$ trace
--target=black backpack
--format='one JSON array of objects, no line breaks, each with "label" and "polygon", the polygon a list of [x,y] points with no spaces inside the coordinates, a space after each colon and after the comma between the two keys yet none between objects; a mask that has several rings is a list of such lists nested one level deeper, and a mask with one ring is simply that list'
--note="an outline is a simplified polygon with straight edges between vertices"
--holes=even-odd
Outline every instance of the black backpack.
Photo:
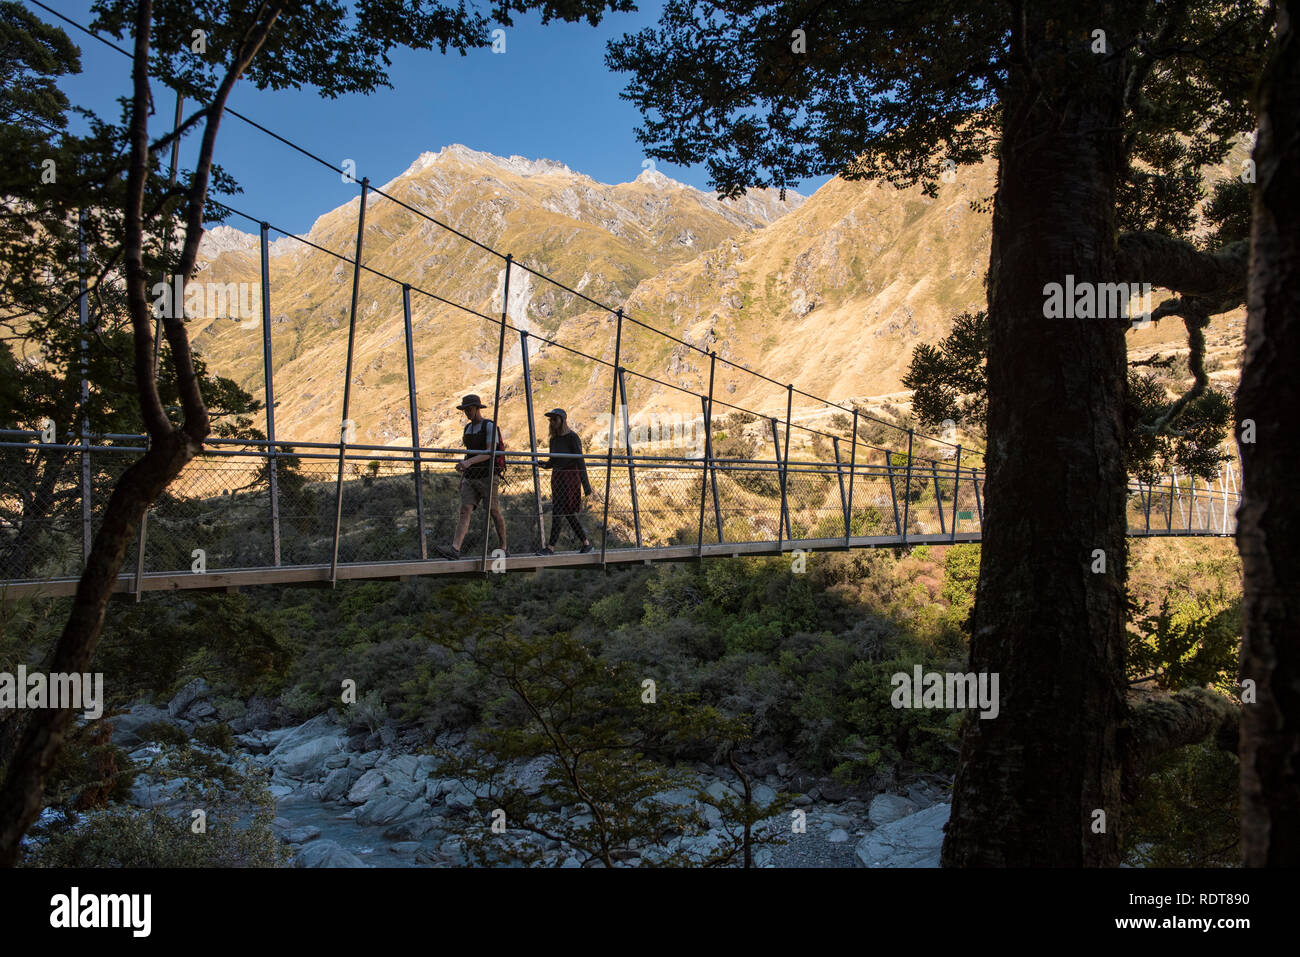
[{"label": "black backpack", "polygon": [[[498,429],[493,421],[485,418],[483,422],[493,425],[493,431],[496,437],[496,450],[504,452],[506,447]],[[495,473],[500,476],[505,474],[506,466],[506,458],[503,454],[494,456]],[[469,425],[467,425],[463,434],[463,443],[468,448],[468,442],[464,439],[468,435]]]}]

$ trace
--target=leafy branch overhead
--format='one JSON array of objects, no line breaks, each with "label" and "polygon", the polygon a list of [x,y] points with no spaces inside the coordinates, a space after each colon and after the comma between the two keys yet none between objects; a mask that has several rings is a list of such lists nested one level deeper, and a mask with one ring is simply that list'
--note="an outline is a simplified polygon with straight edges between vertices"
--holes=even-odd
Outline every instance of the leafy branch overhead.
[{"label": "leafy branch overhead", "polygon": [[[1126,458],[1133,473],[1144,482],[1152,482],[1174,470],[1208,480],[1217,479],[1226,456],[1220,450],[1231,429],[1232,399],[1220,390],[1208,387],[1172,400],[1160,374],[1130,369],[1128,376]],[[902,384],[913,391],[913,405],[918,421],[928,428],[941,428],[946,420],[983,433],[987,408],[987,383],[985,368],[989,339],[988,317],[984,310],[955,317],[952,332],[936,345],[922,344],[916,346]],[[1169,426],[1176,410],[1178,429]]]}]

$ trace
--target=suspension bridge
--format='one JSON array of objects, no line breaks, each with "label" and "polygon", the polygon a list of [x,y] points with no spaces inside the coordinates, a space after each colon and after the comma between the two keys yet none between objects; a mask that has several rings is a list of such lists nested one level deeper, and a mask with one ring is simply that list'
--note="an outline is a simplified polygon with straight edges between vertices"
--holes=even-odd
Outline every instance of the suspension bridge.
[{"label": "suspension bridge", "polygon": [[[213,438],[145,515],[116,584],[121,595],[188,589],[231,589],[272,584],[325,585],[346,581],[588,568],[733,556],[979,542],[984,522],[982,451],[878,418],[856,404],[826,400],[637,318],[547,274],[538,258],[499,251],[442,221],[412,195],[378,188],[231,109],[228,113],[360,188],[352,256],[223,204],[224,210],[257,226],[260,320],[237,324],[251,334],[240,346],[243,356],[260,353],[261,438]],[[51,430],[0,430],[0,598],[71,595],[115,480],[147,447],[140,434],[93,434],[83,417],[80,428],[60,438]],[[276,415],[285,402],[275,388],[284,340],[273,311],[271,232],[352,274],[336,440],[292,440],[277,434]],[[495,363],[484,361],[480,388],[504,434],[528,446],[501,452],[507,467],[491,493],[506,519],[507,547],[502,549],[483,507],[477,508],[459,559],[442,559],[435,546],[450,543],[457,516],[460,448],[421,444],[432,408],[446,416],[445,388],[415,374],[420,348],[412,301],[482,324],[480,341],[495,343]],[[583,432],[592,493],[579,517],[594,547],[540,555],[551,521],[536,411],[594,390],[609,396],[608,412]],[[367,216],[379,203],[393,203],[407,229],[441,229],[467,250],[457,268],[495,276],[499,314],[446,296],[366,262]],[[1172,474],[1153,484],[1133,479],[1126,490],[1130,536],[1225,536],[1234,534],[1238,495],[1235,466],[1230,460],[1214,482]],[[352,408],[358,330],[363,289],[381,320],[402,323],[406,443],[359,441]],[[646,437],[637,415],[667,394],[691,411],[691,428]],[[608,343],[560,341],[565,320],[578,316],[608,331]],[[761,410],[726,399],[746,376],[769,392]],[[563,354],[579,365],[537,382],[531,365],[542,355]],[[677,375],[637,360],[668,354],[678,361]],[[87,331],[94,325],[84,278],[79,319]],[[545,299],[547,322],[530,321],[530,303]]]}]

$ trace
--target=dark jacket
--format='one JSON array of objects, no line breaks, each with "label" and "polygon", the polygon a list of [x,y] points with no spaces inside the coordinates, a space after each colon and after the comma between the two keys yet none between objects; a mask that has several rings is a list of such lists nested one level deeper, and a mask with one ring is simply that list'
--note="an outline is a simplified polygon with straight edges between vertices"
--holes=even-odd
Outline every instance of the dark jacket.
[{"label": "dark jacket", "polygon": [[[584,459],[572,458],[551,458],[539,463],[540,467],[552,470],[551,486],[554,515],[575,514],[581,509],[581,492],[591,496],[592,491]],[[549,437],[549,450],[551,454],[581,454],[583,450],[580,437],[571,429],[562,435]]]}]

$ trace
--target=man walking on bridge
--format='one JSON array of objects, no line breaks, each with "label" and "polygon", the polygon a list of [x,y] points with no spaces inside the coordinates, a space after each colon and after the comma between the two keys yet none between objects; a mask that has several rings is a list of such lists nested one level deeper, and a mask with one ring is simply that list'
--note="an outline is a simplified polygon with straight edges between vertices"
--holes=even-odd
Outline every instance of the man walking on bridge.
[{"label": "man walking on bridge", "polygon": [[503,449],[495,423],[483,416],[481,410],[487,408],[476,394],[468,394],[457,408],[466,414],[468,421],[463,433],[463,445],[469,450],[464,459],[456,464],[456,470],[461,474],[459,523],[451,547],[435,545],[435,550],[445,558],[452,560],[461,558],[460,551],[474,511],[480,502],[487,500],[490,504],[490,516],[496,528],[502,551],[507,549],[506,528],[498,497],[498,484],[499,464],[495,462],[497,449]]}]

